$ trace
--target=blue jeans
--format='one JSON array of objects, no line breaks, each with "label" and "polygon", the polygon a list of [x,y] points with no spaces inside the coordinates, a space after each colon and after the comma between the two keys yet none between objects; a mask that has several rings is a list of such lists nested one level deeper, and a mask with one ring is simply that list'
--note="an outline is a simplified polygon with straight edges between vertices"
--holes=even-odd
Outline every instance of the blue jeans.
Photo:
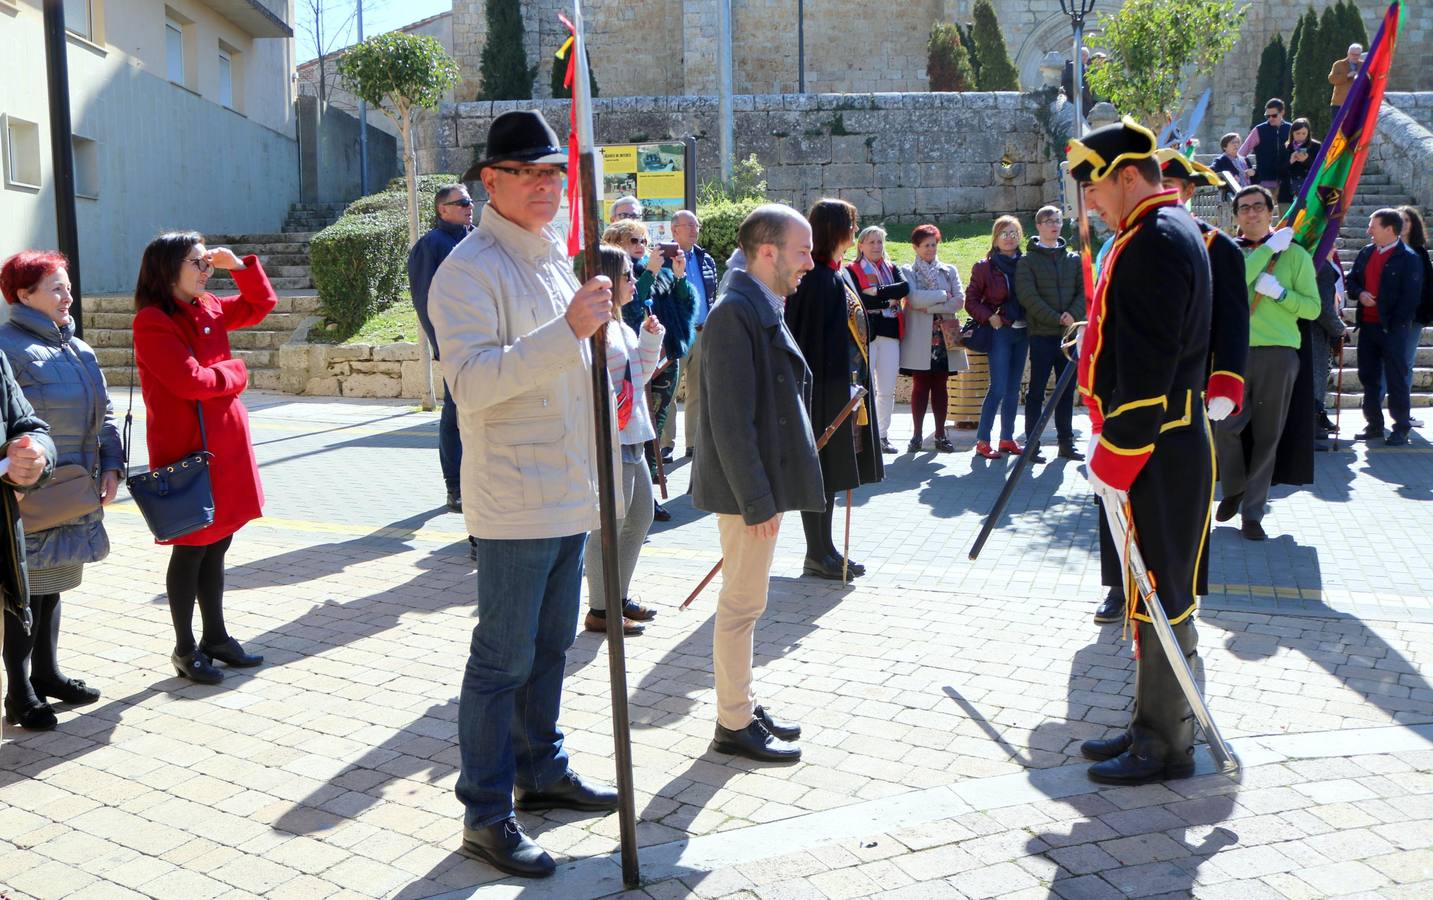
[{"label": "blue jeans", "polygon": [[465,806],[465,825],[476,829],[502,821],[512,814],[513,786],[542,791],[557,782],[568,771],[568,757],[557,724],[567,650],[575,640],[586,533],[559,538],[518,540],[477,539],[478,617],[461,686],[458,721],[460,769],[455,793]]},{"label": "blue jeans", "polygon": [[[1039,442],[1041,435],[1031,433],[1042,414],[1047,382],[1053,376],[1057,382],[1067,363],[1060,349],[1060,335],[1032,336],[1028,339],[1031,377],[1025,400],[1025,419],[1026,441]],[[1051,398],[1056,407],[1053,417],[1056,427],[1058,441],[1062,444],[1073,442],[1072,415],[1075,383],[1072,381],[1060,396]]]},{"label": "blue jeans", "polygon": [[990,379],[990,386],[983,402],[976,435],[978,441],[990,442],[996,411],[1001,413],[1000,440],[1013,440],[1016,415],[1019,404],[1019,389],[1028,351],[1029,340],[1027,330],[1006,325],[995,330],[993,346],[988,356]]},{"label": "blue jeans", "polygon": [[457,410],[445,380],[444,383],[443,405],[440,413],[439,430],[439,461],[446,489],[451,494],[459,494],[461,490],[460,473],[462,454],[462,448],[458,424]]}]

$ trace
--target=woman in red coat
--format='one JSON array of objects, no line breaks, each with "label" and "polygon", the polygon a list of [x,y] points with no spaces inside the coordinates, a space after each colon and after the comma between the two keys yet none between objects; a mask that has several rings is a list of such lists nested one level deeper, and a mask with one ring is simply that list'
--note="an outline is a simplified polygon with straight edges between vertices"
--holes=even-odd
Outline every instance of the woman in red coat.
[{"label": "woman in red coat", "polygon": [[[213,525],[174,540],[165,584],[177,639],[172,661],[178,674],[201,683],[218,684],[224,677],[212,660],[239,667],[258,666],[263,657],[248,654],[226,631],[222,607],[224,556],[237,529],[261,514],[263,495],[249,432],[247,411],[239,398],[249,379],[244,360],[233,357],[227,332],[259,324],[275,307],[278,300],[256,257],[239,258],[227,248],[207,250],[198,232],[165,233],[151,242],[145,250],[136,289],[136,314],[133,327],[135,357],[147,415],[147,439],[150,468],[167,465],[205,446],[212,453],[211,474],[215,508]],[[229,269],[241,295],[219,299],[204,289],[213,268]],[[196,644],[191,626],[196,598],[203,622],[203,638]],[[203,406],[203,437],[197,411]]]}]

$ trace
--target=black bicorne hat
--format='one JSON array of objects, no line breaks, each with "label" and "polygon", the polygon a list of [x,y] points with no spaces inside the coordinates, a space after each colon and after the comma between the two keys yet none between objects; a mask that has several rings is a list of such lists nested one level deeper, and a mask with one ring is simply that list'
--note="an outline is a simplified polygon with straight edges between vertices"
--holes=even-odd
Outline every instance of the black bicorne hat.
[{"label": "black bicorne hat", "polygon": [[547,164],[566,164],[568,160],[567,152],[560,144],[557,134],[537,110],[518,110],[501,114],[491,123],[486,148],[489,155],[476,163],[461,177],[464,182],[479,181],[481,170],[496,163],[507,161]]},{"label": "black bicorne hat", "polygon": [[1072,139],[1067,146],[1070,176],[1077,182],[1101,182],[1122,163],[1153,157],[1157,149],[1157,140],[1155,134],[1128,117],[1119,122],[1090,131],[1082,139]]},{"label": "black bicorne hat", "polygon": [[1163,177],[1167,179],[1178,179],[1200,186],[1218,187],[1224,183],[1216,172],[1207,166],[1189,158],[1174,148],[1161,148],[1155,155],[1160,164]]}]

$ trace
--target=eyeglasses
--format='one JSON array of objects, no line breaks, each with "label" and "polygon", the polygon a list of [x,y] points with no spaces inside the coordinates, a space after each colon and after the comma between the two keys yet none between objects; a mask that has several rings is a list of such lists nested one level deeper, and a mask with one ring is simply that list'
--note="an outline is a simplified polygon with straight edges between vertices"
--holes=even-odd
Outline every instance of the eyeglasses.
[{"label": "eyeglasses", "polygon": [[200,274],[207,274],[213,271],[214,266],[207,258],[201,257],[186,258],[184,262],[188,263],[192,263]]},{"label": "eyeglasses", "polygon": [[491,168],[522,178],[527,181],[536,181],[546,179],[557,179],[566,176],[566,167],[561,165],[545,166],[524,166],[512,167],[495,165]]},{"label": "eyeglasses", "polygon": [[474,205],[471,199],[472,198],[464,197],[460,199],[451,201],[445,201],[439,204],[441,206],[451,206],[470,207]]},{"label": "eyeglasses", "polygon": [[629,239],[632,245],[648,245],[650,239],[638,237],[634,237]]},{"label": "eyeglasses", "polygon": [[1003,231],[997,236],[1001,239],[1012,239],[1019,240],[1019,234],[1015,231]]},{"label": "eyeglasses", "polygon": [[1259,203],[1240,204],[1235,206],[1235,213],[1240,214],[1269,209],[1267,204],[1261,202]]},{"label": "eyeglasses", "polygon": [[1036,224],[1045,225],[1050,225],[1061,226],[1063,223],[1063,219],[1059,217],[1051,217],[1042,220]]}]

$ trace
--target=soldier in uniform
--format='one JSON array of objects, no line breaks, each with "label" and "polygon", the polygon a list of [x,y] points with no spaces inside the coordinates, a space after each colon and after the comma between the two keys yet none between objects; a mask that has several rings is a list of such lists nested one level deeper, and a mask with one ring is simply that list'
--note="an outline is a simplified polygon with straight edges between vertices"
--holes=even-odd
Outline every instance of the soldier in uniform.
[{"label": "soldier in uniform", "polygon": [[[1213,298],[1208,375],[1205,392],[1207,415],[1211,422],[1221,421],[1243,409],[1244,372],[1249,346],[1249,303],[1244,281],[1245,266],[1242,253],[1233,239],[1202,219],[1195,217],[1210,259]],[[1155,153],[1161,169],[1163,188],[1177,192],[1180,203],[1188,204],[1199,186],[1221,187],[1224,181],[1212,169],[1185,156],[1172,148],[1162,148]],[[1118,552],[1105,520],[1100,518],[1102,584],[1110,590],[1093,618],[1097,624],[1107,624],[1123,620],[1127,602]]]},{"label": "soldier in uniform", "polygon": [[[1207,544],[1214,472],[1212,446],[1202,397],[1208,378],[1212,296],[1209,256],[1198,227],[1173,191],[1163,190],[1154,134],[1127,118],[1069,143],[1070,173],[1082,189],[1087,206],[1117,233],[1093,296],[1079,360],[1079,391],[1086,397],[1096,437],[1088,464],[1089,482],[1102,503],[1123,506],[1180,647],[1193,666],[1197,641],[1193,619],[1197,595],[1207,590]],[[1099,762],[1088,770],[1091,780],[1112,784],[1138,784],[1191,775],[1193,768],[1194,716],[1140,598],[1127,607],[1135,623],[1137,654],[1134,709],[1128,730],[1115,738],[1082,744],[1083,755]],[[1126,574],[1126,596],[1136,593]]]}]

